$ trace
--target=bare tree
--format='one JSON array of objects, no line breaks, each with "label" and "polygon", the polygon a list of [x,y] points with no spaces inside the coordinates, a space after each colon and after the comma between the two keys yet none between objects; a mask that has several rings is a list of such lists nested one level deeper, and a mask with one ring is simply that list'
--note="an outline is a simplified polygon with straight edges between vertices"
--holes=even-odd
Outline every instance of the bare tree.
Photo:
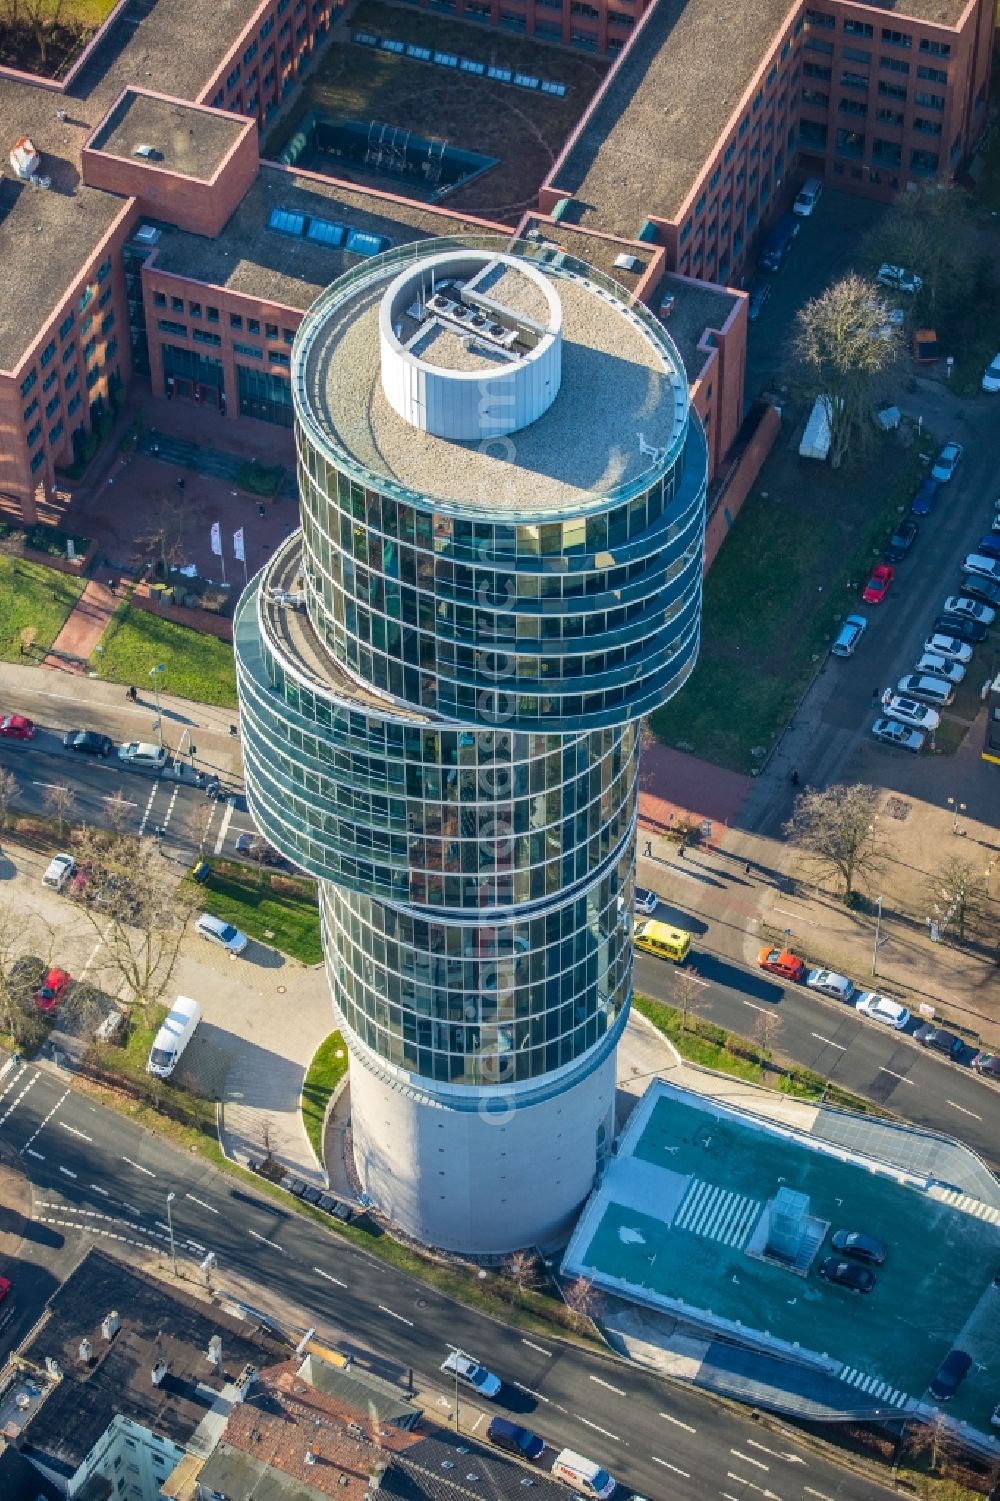
[{"label": "bare tree", "polygon": [[946,1417],[940,1412],[929,1420],[910,1423],[906,1429],[905,1448],[911,1455],[918,1457],[926,1455],[929,1470],[932,1474],[937,1472],[942,1463],[954,1453],[957,1446],[951,1434]]},{"label": "bare tree", "polygon": [[185,534],[186,526],[192,510],[192,499],[183,493],[162,492],[154,498],[154,518],[151,530],[138,539],[140,557],[152,562],[155,572],[166,581],[171,567],[180,565],[186,558]]},{"label": "bare tree", "polygon": [[264,1155],[264,1166],[270,1166],[274,1160],[275,1128],[272,1120],[268,1115],[261,1118],[259,1133],[260,1144]]},{"label": "bare tree", "polygon": [[514,1252],[508,1260],[507,1271],[518,1295],[535,1289],[539,1282],[537,1259],[533,1253],[521,1250]]},{"label": "bare tree", "polygon": [[20,785],[14,773],[4,768],[0,768],[0,833],[6,828],[11,804],[16,800],[20,792]]},{"label": "bare tree", "polygon": [[602,1302],[602,1296],[591,1280],[582,1275],[577,1277],[564,1288],[564,1298],[579,1325],[584,1326],[598,1315]]},{"label": "bare tree", "polygon": [[206,800],[198,806],[193,818],[194,826],[198,841],[199,856],[204,857],[210,829],[214,817],[215,805],[211,800]]},{"label": "bare tree", "polygon": [[119,789],[115,792],[104,796],[102,800],[108,825],[114,834],[118,836],[123,835],[132,817],[132,805],[125,796],[123,789]]},{"label": "bare tree", "polygon": [[58,819],[58,829],[60,841],[62,838],[65,824],[71,818],[76,806],[76,795],[68,785],[55,783],[47,787],[44,794],[43,802],[48,811]]},{"label": "bare tree", "polygon": [[763,1010],[758,1013],[753,1025],[752,1034],[762,1072],[766,1073],[772,1061],[772,1057],[777,1038],[781,1031],[782,1021],[779,1015],[773,1010]]},{"label": "bare tree", "polygon": [[810,400],[823,396],[828,401],[831,438],[830,458],[832,467],[837,468],[871,430],[869,417],[878,378],[890,370],[902,352],[899,332],[889,321],[890,311],[881,293],[868,281],[852,273],[827,288],[819,297],[810,301],[799,311],[793,349],[800,367],[802,383]]},{"label": "bare tree", "polygon": [[881,854],[878,843],[878,824],[876,812],[879,794],[874,787],[862,784],[832,786],[826,789],[807,789],[797,797],[791,819],[784,825],[784,832],[800,846],[822,871],[839,876],[844,885],[843,900],[850,903],[857,878],[864,880],[881,868]]},{"label": "bare tree", "polygon": [[0,25],[28,35],[34,42],[42,70],[47,66],[49,48],[63,23],[64,0],[5,0],[0,9]]},{"label": "bare tree", "polygon": [[688,1018],[697,1014],[704,1006],[707,996],[706,989],[695,968],[680,968],[675,971],[673,980],[672,1005],[680,1013],[682,1034],[687,1030]]},{"label": "bare tree", "polygon": [[108,979],[108,988],[123,996],[127,1004],[139,1007],[147,1024],[153,1009],[170,983],[186,924],[198,905],[198,890],[192,883],[168,884],[155,840],[132,834],[112,836],[88,836],[80,853],[91,868],[84,911],[103,945],[100,967]]},{"label": "bare tree", "polygon": [[946,921],[955,920],[959,939],[964,941],[967,921],[981,913],[987,893],[987,887],[984,872],[962,856],[953,855],[928,880],[929,895],[936,906],[943,905]]},{"label": "bare tree", "polygon": [[34,995],[49,964],[40,954],[51,952],[52,932],[37,916],[30,913],[26,920],[23,910],[5,904],[0,907],[0,1030],[11,1038],[16,1048],[31,1051],[44,1041],[48,1031],[44,1018],[34,1003]]}]

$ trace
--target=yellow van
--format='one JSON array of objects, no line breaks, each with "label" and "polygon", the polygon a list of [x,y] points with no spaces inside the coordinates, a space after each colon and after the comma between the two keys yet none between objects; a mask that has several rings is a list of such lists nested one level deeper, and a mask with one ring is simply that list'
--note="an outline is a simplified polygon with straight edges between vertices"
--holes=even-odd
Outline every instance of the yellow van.
[{"label": "yellow van", "polygon": [[635,948],[658,957],[670,959],[679,964],[685,961],[691,946],[691,933],[654,918],[636,922],[633,932]]}]

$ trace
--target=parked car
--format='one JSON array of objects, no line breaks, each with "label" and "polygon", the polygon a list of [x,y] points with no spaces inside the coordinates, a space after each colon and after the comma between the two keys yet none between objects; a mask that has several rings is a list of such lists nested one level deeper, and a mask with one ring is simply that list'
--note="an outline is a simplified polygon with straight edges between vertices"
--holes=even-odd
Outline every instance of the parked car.
[{"label": "parked car", "polygon": [[73,979],[68,971],[58,967],[51,967],[47,972],[42,983],[34,993],[34,1004],[40,1012],[47,1014],[53,1011],[65,994]]},{"label": "parked car", "polygon": [[874,721],[871,732],[876,739],[883,743],[905,749],[913,753],[918,753],[923,749],[926,742],[926,735],[920,730],[907,728],[903,723],[895,719],[880,717]]},{"label": "parked car", "polygon": [[635,911],[645,916],[650,916],[655,912],[659,902],[659,896],[653,891],[647,888],[635,887],[634,904]]},{"label": "parked car", "polygon": [[939,677],[952,684],[958,684],[965,678],[966,670],[960,663],[931,652],[924,652],[917,662],[915,670],[917,674]]},{"label": "parked car", "polygon": [[874,1237],[858,1231],[837,1230],[832,1236],[831,1245],[837,1254],[873,1265],[881,1265],[885,1262],[886,1254],[884,1243]]},{"label": "parked car", "polygon": [[972,1061],[972,1067],[979,1075],[1000,1083],[1000,1056],[981,1050]]},{"label": "parked car", "polygon": [[74,857],[68,853],[63,852],[54,856],[49,863],[42,877],[42,885],[61,892],[74,875],[76,871],[76,863]]},{"label": "parked car", "polygon": [[962,445],[954,441],[949,441],[942,448],[931,470],[931,477],[941,484],[949,482],[952,478],[963,456],[964,450]]},{"label": "parked car", "polygon": [[9,1279],[0,1275],[0,1304],[6,1299],[10,1293],[13,1285]]},{"label": "parked car", "polygon": [[835,999],[846,1002],[852,1001],[855,994],[855,987],[847,977],[827,969],[813,968],[806,974],[805,983],[808,988],[818,991]]},{"label": "parked car", "polygon": [[942,608],[944,614],[963,617],[986,627],[993,626],[995,619],[995,611],[981,602],[962,595],[951,595],[946,598]]},{"label": "parked car", "polygon": [[900,523],[894,532],[885,549],[885,557],[889,563],[897,563],[905,557],[916,538],[920,529],[917,522],[908,519]]},{"label": "parked car", "polygon": [[922,286],[922,278],[918,275],[901,266],[883,262],[876,275],[877,284],[912,294],[919,292]]},{"label": "parked car", "polygon": [[1000,558],[1000,533],[993,531],[982,536],[977,544],[976,553],[994,558]]},{"label": "parked car", "polygon": [[924,1046],[943,1053],[953,1059],[958,1057],[962,1052],[965,1045],[961,1038],[950,1032],[925,1022],[913,1034],[915,1040]]},{"label": "parked car", "polygon": [[99,732],[84,730],[68,730],[63,737],[63,747],[77,753],[107,757],[113,752],[114,744],[110,737]]},{"label": "parked car", "polygon": [[236,838],[235,849],[238,854],[266,865],[278,866],[286,864],[284,857],[258,833],[243,832]]},{"label": "parked car", "polygon": [[0,736],[20,740],[30,740],[36,735],[36,725],[30,718],[17,714],[6,714],[0,717]]},{"label": "parked car", "polygon": [[918,516],[927,516],[933,508],[939,488],[938,481],[932,478],[926,478],[919,486],[911,503],[911,513]]},{"label": "parked car", "polygon": [[817,1269],[819,1276],[835,1284],[846,1288],[855,1293],[869,1293],[876,1284],[876,1275],[868,1266],[833,1255],[824,1259]]},{"label": "parked car", "polygon": [[498,1416],[492,1419],[487,1430],[486,1437],[489,1442],[502,1449],[530,1462],[536,1462],[544,1452],[546,1442],[530,1430],[512,1422],[506,1418]]},{"label": "parked car", "polygon": [[954,1396],[972,1365],[972,1360],[970,1354],[954,1347],[946,1355],[929,1386],[930,1395],[937,1401],[942,1402],[950,1400]]},{"label": "parked car", "polygon": [[748,297],[748,319],[753,322],[758,319],[771,293],[771,283],[767,281],[756,281],[750,287]]},{"label": "parked car", "polygon": [[769,234],[758,264],[758,270],[765,273],[776,273],[783,267],[801,227],[797,218],[791,214],[784,214],[778,220]]},{"label": "parked car", "polygon": [[866,629],[868,623],[866,618],[858,614],[851,614],[846,617],[831,647],[831,653],[836,656],[845,658],[852,656]]},{"label": "parked car", "polygon": [[894,579],[895,571],[891,565],[883,563],[875,567],[862,593],[862,598],[864,602],[875,605],[882,602]]},{"label": "parked car", "polygon": [[804,217],[811,216],[822,193],[823,183],[820,178],[812,177],[805,181],[793,202],[792,209],[795,214]]},{"label": "parked car", "polygon": [[924,641],[924,652],[936,655],[966,665],[971,660],[973,653],[971,645],[965,643],[956,636],[945,633],[939,633],[935,632]]},{"label": "parked car", "polygon": [[984,605],[995,612],[1000,605],[1000,581],[979,573],[964,573],[959,580],[959,589],[961,595]]},{"label": "parked car", "polygon": [[873,991],[865,991],[855,1001],[855,1008],[864,1016],[897,1030],[904,1030],[910,1019],[910,1012],[906,1007],[888,997]]},{"label": "parked car", "polygon": [[955,694],[953,688],[941,678],[913,673],[902,676],[897,682],[897,694],[939,707],[944,707],[951,703]]},{"label": "parked car", "polygon": [[963,614],[943,613],[936,617],[933,623],[935,632],[940,632],[964,643],[977,644],[985,640],[988,630],[986,625]]},{"label": "parked car", "polygon": [[158,770],[162,770],[166,763],[167,753],[163,747],[141,742],[133,742],[119,746],[118,756],[122,761],[132,765]]},{"label": "parked car", "polygon": [[502,1384],[499,1378],[469,1356],[460,1350],[451,1350],[439,1369],[453,1379],[473,1389],[481,1396],[490,1399],[496,1398],[500,1391]]},{"label": "parked car", "polygon": [[981,384],[982,390],[989,393],[1000,392],[1000,352],[993,359],[984,373]]},{"label": "parked car", "polygon": [[229,953],[237,955],[242,954],[248,946],[249,938],[234,926],[211,914],[204,913],[197,919],[196,930],[200,936],[225,948]]},{"label": "parked car", "polygon": [[991,581],[1000,581],[1000,561],[994,556],[976,552],[965,555],[961,566],[964,573],[980,575]]},{"label": "parked car", "polygon": [[797,982],[802,980],[806,972],[806,966],[803,960],[790,951],[766,947],[759,950],[758,963],[761,968],[784,978]]},{"label": "parked car", "polygon": [[932,708],[909,697],[899,694],[887,689],[883,695],[882,702],[888,716],[914,728],[929,731],[935,730],[940,723],[940,715]]}]

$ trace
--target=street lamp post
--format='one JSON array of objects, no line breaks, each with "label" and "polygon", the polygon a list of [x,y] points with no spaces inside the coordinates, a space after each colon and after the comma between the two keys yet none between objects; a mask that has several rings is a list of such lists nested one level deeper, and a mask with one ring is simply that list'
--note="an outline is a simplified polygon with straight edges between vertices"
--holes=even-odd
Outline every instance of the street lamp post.
[{"label": "street lamp post", "polygon": [[156,706],[156,727],[158,735],[158,743],[161,749],[163,745],[162,722],[159,689],[160,680],[166,669],[165,664],[160,663],[150,669],[149,674],[152,679]]},{"label": "street lamp post", "polygon": [[876,975],[878,951],[880,946],[880,932],[882,913],[883,894],[880,894],[877,901],[877,916],[872,961],[872,967],[871,972],[873,977]]},{"label": "street lamp post", "polygon": [[457,1361],[456,1359],[455,1376],[455,1423],[456,1433],[459,1432],[459,1381]]},{"label": "street lamp post", "polygon": [[176,1249],[172,1218],[171,1206],[175,1198],[175,1193],[171,1191],[167,1195],[166,1201],[169,1242],[173,1273],[176,1278],[177,1275],[177,1268]]},{"label": "street lamp post", "polygon": [[953,810],[953,816],[952,833],[957,835],[959,828],[959,815],[966,811],[967,805],[950,796],[946,799],[948,804]]}]

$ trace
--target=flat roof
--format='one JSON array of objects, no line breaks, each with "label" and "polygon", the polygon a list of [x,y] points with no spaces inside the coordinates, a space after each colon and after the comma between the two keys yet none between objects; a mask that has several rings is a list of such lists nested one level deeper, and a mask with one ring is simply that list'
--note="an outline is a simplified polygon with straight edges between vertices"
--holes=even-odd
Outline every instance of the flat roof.
[{"label": "flat roof", "polygon": [[576,200],[568,215],[576,222],[635,238],[649,214],[670,222],[678,215],[735,109],[793,9],[788,0],[757,0],[754,5],[720,8],[716,0],[655,0],[580,136],[550,179],[554,188],[573,194]]},{"label": "flat roof", "polygon": [[[564,1263],[567,1271],[592,1277],[599,1285],[745,1342],[757,1342],[789,1359],[817,1363],[848,1385],[873,1410],[912,1410],[948,1349],[959,1344],[978,1362],[947,1411],[988,1434],[998,1391],[988,1372],[1000,1359],[1000,1290],[991,1282],[1000,1258],[1000,1211],[994,1206],[921,1175],[743,1110],[658,1082],[647,1091],[631,1120],[620,1150],[580,1219]],[[820,1226],[813,1256],[802,1275],[761,1254],[769,1203],[785,1184],[808,1196],[809,1213]],[[830,1233],[840,1228],[873,1234],[888,1248],[873,1290],[861,1299],[817,1276],[816,1267],[831,1252]]]},{"label": "flat roof", "polygon": [[378,319],[383,293],[398,268],[392,263],[379,278],[353,288],[326,306],[325,323],[309,347],[303,377],[316,420],[335,446],[376,476],[438,501],[525,517],[578,513],[613,490],[653,475],[657,462],[649,449],[667,449],[678,440],[687,413],[688,385],[664,338],[662,344],[626,307],[574,272],[575,262],[533,263],[549,277],[562,305],[562,377],[558,396],[539,418],[511,435],[509,446],[454,441],[416,430],[396,414],[383,393],[380,374]]},{"label": "flat roof", "polygon": [[680,353],[690,382],[694,384],[704,368],[708,356],[698,347],[707,329],[722,330],[740,300],[739,294],[722,287],[667,274],[660,283],[652,300],[653,309],[658,310],[665,295],[670,293],[675,298],[674,305],[664,324]]},{"label": "flat roof", "polygon": [[[626,239],[608,238],[562,222],[555,223],[538,215],[525,216],[519,231],[521,238],[536,239],[549,243],[578,259],[594,267],[617,282],[626,294],[634,292],[648,269],[657,248],[651,245],[637,245]],[[636,269],[632,272],[614,264],[622,254],[632,256],[637,262]]]},{"label": "flat roof", "polygon": [[346,248],[312,239],[305,233],[293,236],[270,227],[271,212],[277,210],[353,228],[396,245],[430,237],[482,233],[482,224],[443,216],[424,204],[395,199],[264,163],[255,182],[217,238],[210,239],[187,232],[164,230],[152,270],[189,277],[264,301],[305,311],[331,282],[366,258]]},{"label": "flat roof", "polygon": [[[245,118],[129,90],[110,113],[91,142],[91,149],[135,163],[147,162],[150,166],[208,183],[213,181],[226,158],[253,123]],[[152,159],[137,154],[137,147],[151,147],[157,153]]]}]

